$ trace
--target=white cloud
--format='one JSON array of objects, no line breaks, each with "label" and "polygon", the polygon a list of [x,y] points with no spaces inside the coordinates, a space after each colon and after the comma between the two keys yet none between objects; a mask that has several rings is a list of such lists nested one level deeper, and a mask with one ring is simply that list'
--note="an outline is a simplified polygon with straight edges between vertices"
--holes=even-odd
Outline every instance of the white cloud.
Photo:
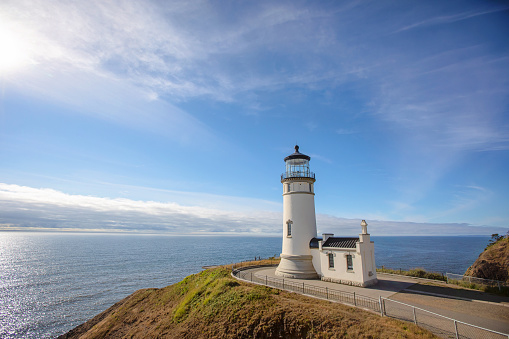
[{"label": "white cloud", "polygon": [[[0,184],[0,230],[52,230],[75,231],[102,231],[185,234],[208,234],[212,233],[258,235],[282,234],[281,221],[282,213],[273,211],[250,208],[231,210],[198,206],[186,206],[173,202],[139,201],[120,198],[106,198],[68,194],[51,189],[29,187],[16,185]],[[492,227],[475,227],[465,224],[435,224],[368,220],[372,235],[443,235],[504,233],[504,229]],[[354,235],[360,232],[360,219],[348,219],[319,214],[317,220],[319,232],[333,232],[337,235]]]},{"label": "white cloud", "polygon": [[0,184],[0,224],[11,225],[3,229],[54,229],[95,230],[100,229],[109,231],[163,232],[185,234],[218,232],[231,233],[256,233],[273,234],[279,231],[280,217],[279,213],[267,211],[228,211],[197,206],[185,206],[170,202],[141,201],[119,198],[114,199],[79,195],[72,195],[50,189],[39,189],[16,185]]}]

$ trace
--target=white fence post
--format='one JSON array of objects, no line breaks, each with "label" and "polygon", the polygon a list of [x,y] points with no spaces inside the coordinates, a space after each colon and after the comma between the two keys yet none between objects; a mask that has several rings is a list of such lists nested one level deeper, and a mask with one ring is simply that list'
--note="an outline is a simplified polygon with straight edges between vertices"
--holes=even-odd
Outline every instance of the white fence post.
[{"label": "white fence post", "polygon": [[457,321],[455,320],[454,319],[454,323],[455,329],[456,339],[459,339],[459,337],[457,325]]},{"label": "white fence post", "polygon": [[417,325],[416,315],[416,311],[414,306],[413,308],[413,314],[414,320],[414,324]]},{"label": "white fence post", "polygon": [[355,307],[356,305],[356,297],[355,292],[353,292],[354,304]]},{"label": "white fence post", "polygon": [[382,318],[384,314],[383,309],[382,302],[382,298],[380,295],[379,298],[380,312],[380,314]]}]

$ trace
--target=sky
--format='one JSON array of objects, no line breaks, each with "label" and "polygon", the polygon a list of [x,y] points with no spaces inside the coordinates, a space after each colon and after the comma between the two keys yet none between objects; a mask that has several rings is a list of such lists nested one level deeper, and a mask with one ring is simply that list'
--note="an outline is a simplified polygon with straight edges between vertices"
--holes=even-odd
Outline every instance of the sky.
[{"label": "sky", "polygon": [[310,156],[311,170],[316,173],[315,198],[318,231],[348,236],[360,233],[360,221],[366,218],[371,235],[478,235],[505,234],[509,229],[509,7],[508,1],[208,1],[204,0],[166,1],[66,1],[2,0],[0,8],[0,230],[28,230],[189,234],[282,235],[282,186],[279,178],[284,169],[284,159],[298,143],[301,152]]}]

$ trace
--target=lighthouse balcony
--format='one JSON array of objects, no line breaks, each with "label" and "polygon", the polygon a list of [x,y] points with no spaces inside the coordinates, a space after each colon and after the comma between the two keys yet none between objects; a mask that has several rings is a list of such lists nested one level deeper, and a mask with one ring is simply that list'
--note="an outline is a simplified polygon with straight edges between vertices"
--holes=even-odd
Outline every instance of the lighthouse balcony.
[{"label": "lighthouse balcony", "polygon": [[294,178],[306,178],[315,179],[315,173],[314,173],[310,171],[292,171],[290,172],[284,172],[281,176],[281,180],[289,179]]}]

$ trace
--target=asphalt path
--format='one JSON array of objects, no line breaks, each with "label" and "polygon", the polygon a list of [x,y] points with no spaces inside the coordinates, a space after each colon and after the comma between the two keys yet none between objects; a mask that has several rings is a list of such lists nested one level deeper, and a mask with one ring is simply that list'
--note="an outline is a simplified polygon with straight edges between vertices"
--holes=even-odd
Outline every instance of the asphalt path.
[{"label": "asphalt path", "polygon": [[[290,279],[291,281],[348,292],[354,292],[359,295],[377,299],[381,297],[405,303],[417,307],[457,320],[503,333],[509,333],[509,298],[494,295],[473,290],[460,288],[455,285],[428,281],[430,280],[387,274],[376,274],[379,281],[377,285],[366,288],[340,284],[318,280]],[[246,270],[242,273],[252,274],[259,278],[282,278],[275,275],[275,267],[264,267]]]}]

